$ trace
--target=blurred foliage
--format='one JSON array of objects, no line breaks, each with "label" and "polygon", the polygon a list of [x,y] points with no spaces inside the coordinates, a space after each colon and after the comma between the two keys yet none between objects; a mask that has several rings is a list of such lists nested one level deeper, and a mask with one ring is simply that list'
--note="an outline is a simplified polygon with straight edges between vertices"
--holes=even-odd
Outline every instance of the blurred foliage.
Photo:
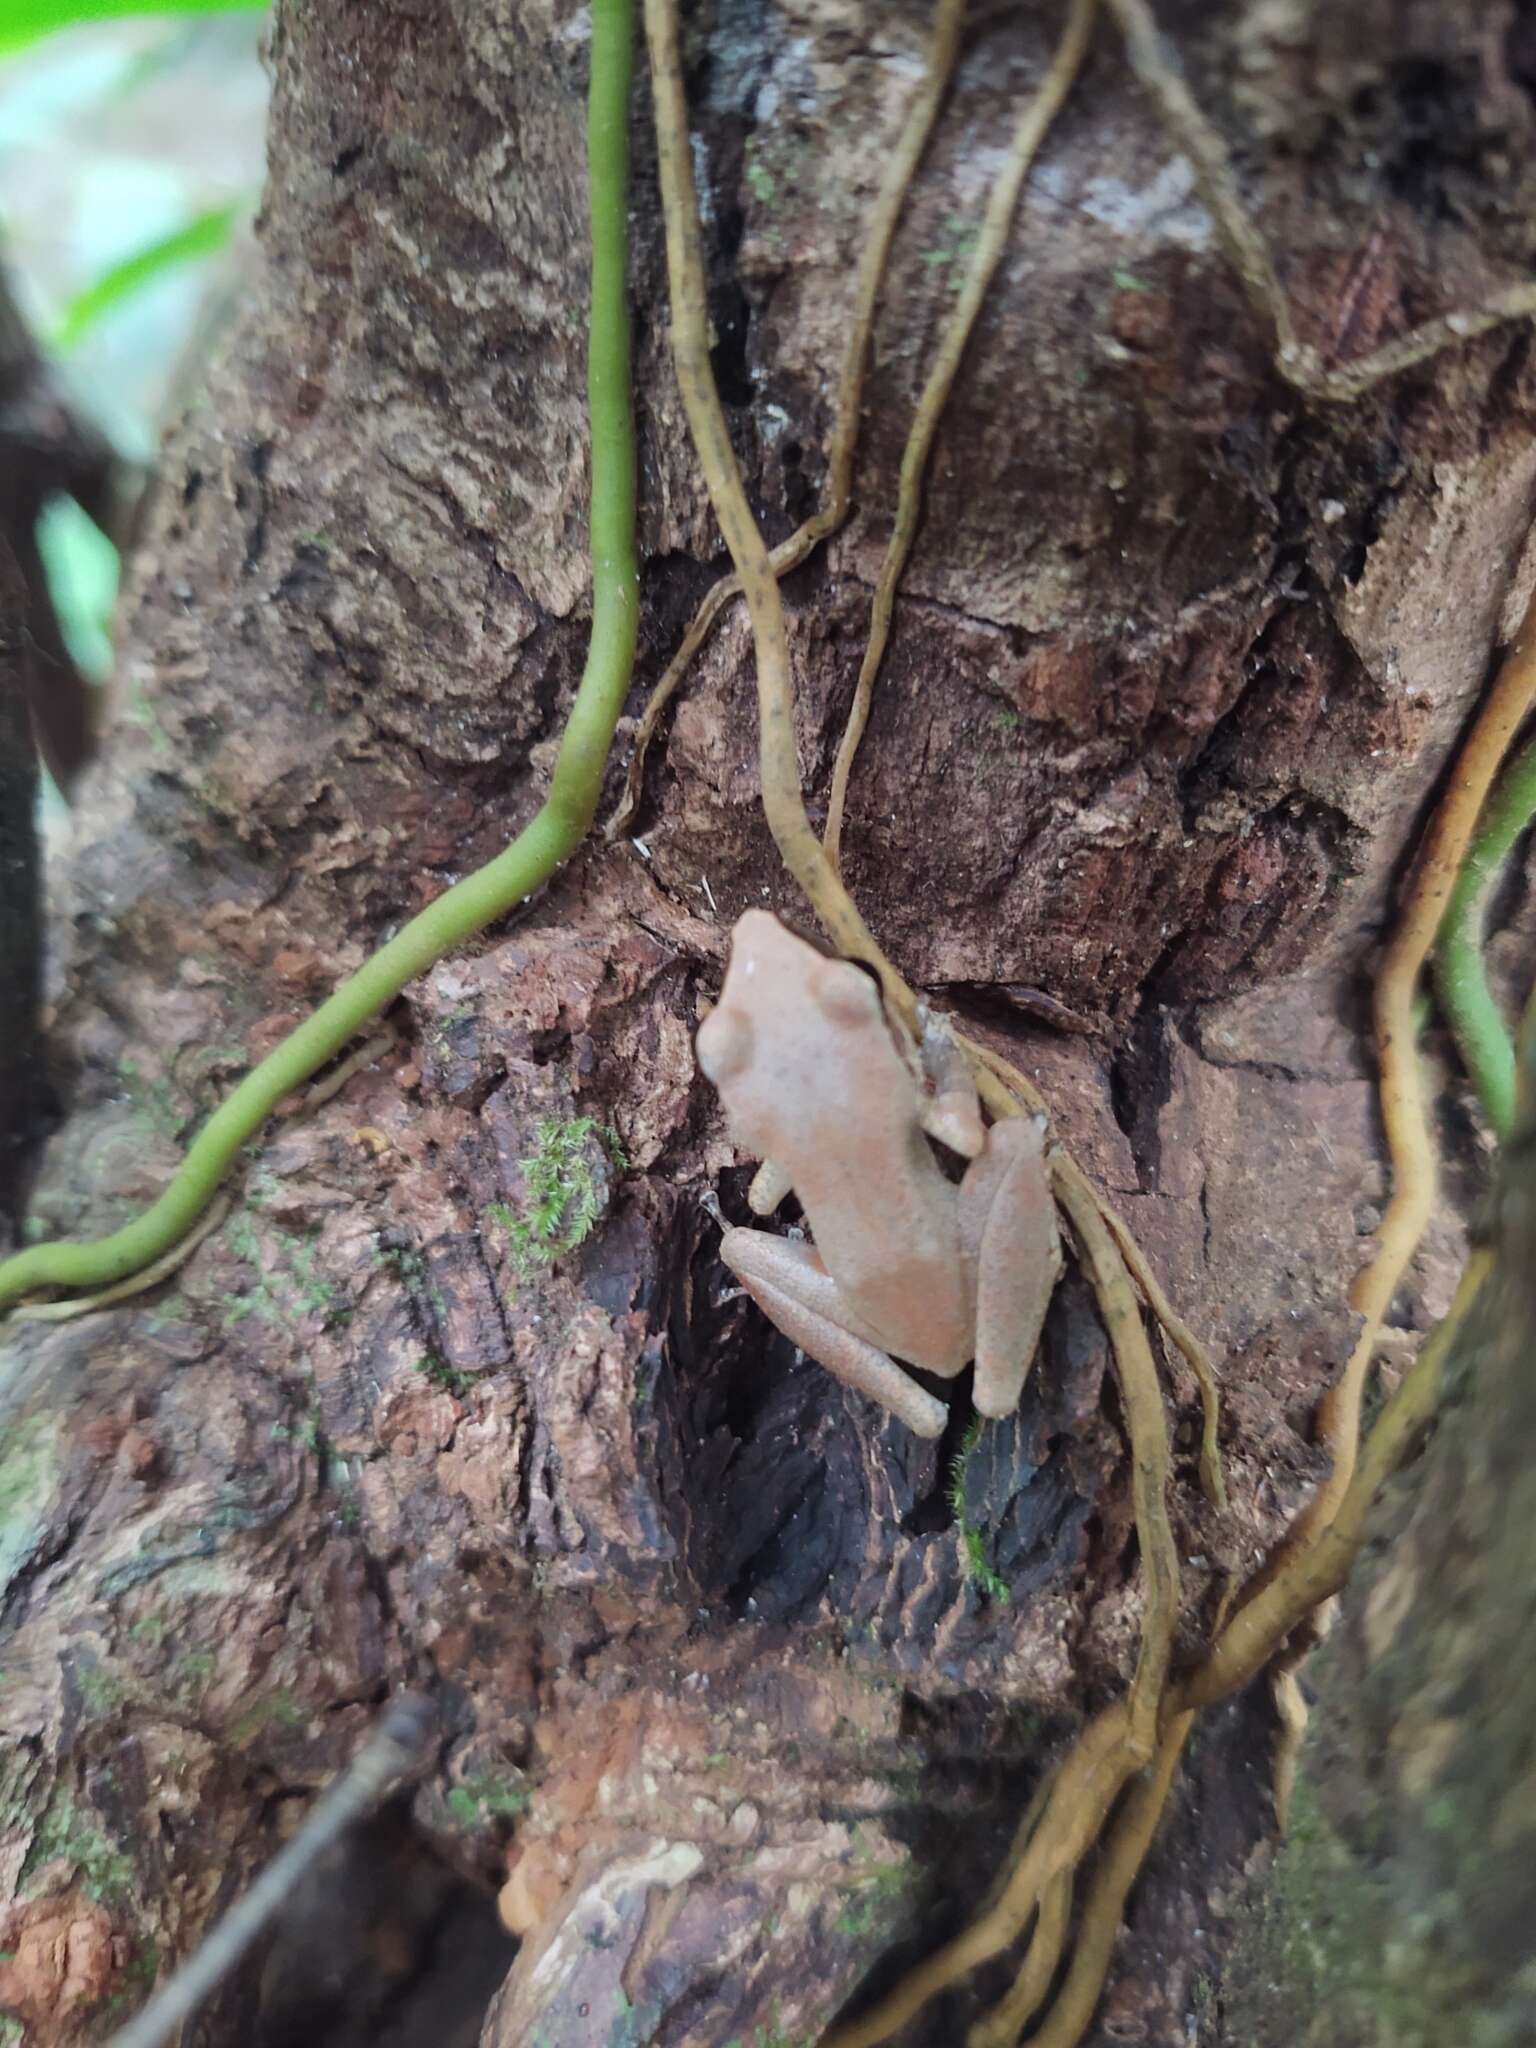
[{"label": "blurred foliage", "polygon": [[158,6],[137,5],[137,0],[4,0],[0,7],[0,56],[22,48],[48,34],[80,23],[149,15],[204,15],[229,12],[263,12],[267,0],[162,0]]},{"label": "blurred foliage", "polygon": [[238,217],[237,207],[230,205],[204,210],[185,226],[155,240],[109,268],[74,297],[52,335],[53,346],[63,352],[73,347],[93,324],[175,267],[200,261],[218,252],[228,243]]},{"label": "blurred foliage", "polygon": [[[151,462],[163,419],[183,405],[239,282],[237,239],[260,185],[267,87],[258,58],[261,7],[248,0],[185,0],[151,9],[123,0],[0,0],[0,194],[5,224],[0,259],[41,346],[64,361],[65,387],[132,463]],[[118,569],[116,550],[72,500],[50,500],[37,526],[37,542],[65,644],[83,677],[101,683],[110,672]]]},{"label": "blurred foliage", "polygon": [[114,545],[70,497],[58,496],[49,501],[38,524],[36,537],[65,644],[80,673],[92,682],[104,682],[110,670],[112,654],[110,625],[118,591],[119,555]]}]

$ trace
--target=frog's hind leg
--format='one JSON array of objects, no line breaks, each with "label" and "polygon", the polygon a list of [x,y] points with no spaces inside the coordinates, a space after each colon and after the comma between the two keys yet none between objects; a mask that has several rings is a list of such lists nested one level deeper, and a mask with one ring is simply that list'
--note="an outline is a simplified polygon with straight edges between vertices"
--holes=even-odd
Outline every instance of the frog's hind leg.
[{"label": "frog's hind leg", "polygon": [[1002,1417],[1016,1408],[1062,1264],[1060,1240],[1045,1158],[1046,1133],[1043,1118],[1027,1117],[1001,1121],[989,1127],[985,1154],[971,1165],[958,1194],[961,1241],[975,1265],[977,1297],[974,1402],[983,1416]]},{"label": "frog's hind leg", "polygon": [[842,1382],[871,1398],[917,1434],[931,1439],[941,1435],[949,1418],[946,1406],[922,1389],[887,1353],[849,1327],[850,1313],[835,1282],[810,1246],[749,1229],[731,1228],[724,1232],[720,1249],[723,1260],[777,1328]]}]

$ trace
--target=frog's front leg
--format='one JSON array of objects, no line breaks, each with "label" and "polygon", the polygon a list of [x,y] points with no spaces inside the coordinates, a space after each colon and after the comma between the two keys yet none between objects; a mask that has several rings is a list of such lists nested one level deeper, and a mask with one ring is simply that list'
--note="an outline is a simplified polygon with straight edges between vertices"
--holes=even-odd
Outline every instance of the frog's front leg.
[{"label": "frog's front leg", "polygon": [[969,1160],[981,1155],[986,1141],[986,1128],[982,1123],[978,1090],[970,1065],[947,1016],[924,1010],[922,1035],[918,1048],[919,1069],[931,1092],[925,1095],[919,1105],[920,1120],[928,1135]]},{"label": "frog's front leg", "polygon": [[1046,1128],[1043,1117],[1004,1119],[987,1129],[985,1150],[969,1167],[958,1193],[958,1217],[962,1246],[976,1276],[975,1407],[986,1417],[1003,1417],[1016,1409],[1063,1261],[1045,1154]]},{"label": "frog's front leg", "polygon": [[764,1232],[735,1227],[724,1230],[720,1248],[723,1260],[778,1329],[841,1381],[873,1399],[921,1437],[940,1437],[949,1418],[946,1406],[926,1392],[864,1331],[813,1247]]},{"label": "frog's front leg", "polygon": [[747,1198],[749,1207],[756,1216],[770,1216],[791,1191],[793,1183],[790,1173],[771,1160],[765,1158],[760,1164],[749,1187]]}]

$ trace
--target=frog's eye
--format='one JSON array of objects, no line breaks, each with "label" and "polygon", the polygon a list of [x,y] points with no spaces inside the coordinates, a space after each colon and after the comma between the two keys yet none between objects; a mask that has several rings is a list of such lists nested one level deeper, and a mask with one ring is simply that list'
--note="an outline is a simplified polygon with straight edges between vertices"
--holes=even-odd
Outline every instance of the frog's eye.
[{"label": "frog's eye", "polygon": [[880,1013],[880,995],[875,978],[853,962],[828,959],[814,974],[811,984],[815,998],[824,1015],[834,1024],[850,1028],[864,1026],[878,1018]]},{"label": "frog's eye", "polygon": [[722,1087],[750,1064],[753,1050],[753,1026],[747,1015],[739,1007],[720,1004],[700,1025],[696,1038],[697,1057],[706,1075],[717,1087]]}]

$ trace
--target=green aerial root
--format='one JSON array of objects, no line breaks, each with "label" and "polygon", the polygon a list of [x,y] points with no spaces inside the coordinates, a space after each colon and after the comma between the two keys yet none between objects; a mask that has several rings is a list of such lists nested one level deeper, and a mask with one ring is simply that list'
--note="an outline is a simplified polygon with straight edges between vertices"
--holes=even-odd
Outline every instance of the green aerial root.
[{"label": "green aerial root", "polygon": [[593,0],[588,120],[592,270],[588,365],[591,472],[592,631],[586,665],[563,735],[548,796],[536,816],[498,857],[444,893],[369,959],[242,1081],[199,1132],[172,1184],[147,1212],[122,1229],[92,1243],[60,1242],[34,1246],[0,1263],[0,1312],[41,1289],[84,1291],[109,1286],[164,1254],[196,1223],[235,1159],[281,1099],[308,1080],[398,996],[407,983],[525,899],[579,846],[595,816],[605,763],[632,671],[637,635],[638,575],[635,547],[635,460],[630,391],[630,339],[626,291],[628,118],[633,38],[631,0]]},{"label": "green aerial root", "polygon": [[1502,1144],[1508,1139],[1515,1120],[1516,1062],[1512,1037],[1488,984],[1483,959],[1484,929],[1489,902],[1499,874],[1514,845],[1536,815],[1536,740],[1530,741],[1506,771],[1480,819],[1476,835],[1457,878],[1437,939],[1434,966],[1436,991],[1465,1068],[1490,1124]]}]

